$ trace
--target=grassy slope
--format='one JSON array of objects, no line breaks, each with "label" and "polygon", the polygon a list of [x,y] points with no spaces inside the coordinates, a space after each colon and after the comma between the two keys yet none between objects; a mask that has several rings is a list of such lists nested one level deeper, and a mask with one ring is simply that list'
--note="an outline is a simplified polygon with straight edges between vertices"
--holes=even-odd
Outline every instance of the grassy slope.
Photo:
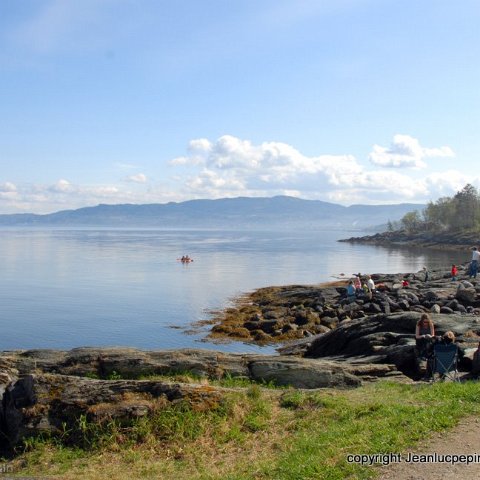
[{"label": "grassy slope", "polygon": [[401,452],[432,432],[451,427],[463,416],[480,414],[480,384],[473,382],[458,384],[449,383],[430,385],[404,385],[381,382],[354,390],[342,391],[325,390],[312,392],[268,389],[254,385],[229,393],[224,404],[215,412],[195,412],[183,406],[162,410],[153,418],[137,422],[129,426],[108,425],[103,430],[83,424],[83,448],[68,447],[58,440],[36,440],[27,442],[27,450],[10,463],[17,475],[57,475],[63,479],[131,479],[135,478],[188,479],[320,479],[375,478],[376,469],[347,463],[346,454]]}]

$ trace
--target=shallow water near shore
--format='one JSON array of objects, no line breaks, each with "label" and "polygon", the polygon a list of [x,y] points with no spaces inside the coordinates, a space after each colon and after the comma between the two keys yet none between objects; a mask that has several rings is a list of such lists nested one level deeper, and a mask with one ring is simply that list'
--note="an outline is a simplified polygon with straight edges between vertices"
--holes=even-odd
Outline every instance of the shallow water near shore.
[{"label": "shallow water near shore", "polygon": [[[274,346],[261,347],[237,342],[218,344],[205,341],[207,329],[186,334],[194,322],[210,318],[208,311],[226,308],[235,296],[266,286],[296,284],[316,284],[350,276],[353,272],[370,273],[417,272],[424,266],[449,269],[451,264],[469,261],[470,252],[378,247],[358,244],[338,243],[338,239],[362,234],[350,231],[235,231],[88,229],[18,229],[0,229],[0,253],[2,268],[0,278],[0,350],[40,348],[68,349],[81,346],[128,346],[145,349],[205,348],[233,352],[274,352]],[[195,261],[184,265],[177,259],[186,253]]]}]

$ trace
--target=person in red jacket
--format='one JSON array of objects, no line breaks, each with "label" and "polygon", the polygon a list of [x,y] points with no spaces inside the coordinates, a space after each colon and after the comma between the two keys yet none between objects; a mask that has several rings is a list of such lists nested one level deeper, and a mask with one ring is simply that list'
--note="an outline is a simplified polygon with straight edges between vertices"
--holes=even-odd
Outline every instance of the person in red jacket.
[{"label": "person in red jacket", "polygon": [[452,281],[456,281],[457,279],[458,270],[455,264],[452,265],[451,273]]}]

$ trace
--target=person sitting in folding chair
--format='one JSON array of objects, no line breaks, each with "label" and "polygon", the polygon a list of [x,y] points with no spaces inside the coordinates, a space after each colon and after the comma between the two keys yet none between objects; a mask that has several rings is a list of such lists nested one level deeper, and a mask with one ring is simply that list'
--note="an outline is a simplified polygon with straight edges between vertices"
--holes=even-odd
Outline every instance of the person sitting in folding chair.
[{"label": "person sitting in folding chair", "polygon": [[434,345],[433,350],[433,367],[432,378],[435,382],[435,373],[439,374],[440,379],[447,380],[458,381],[458,373],[457,369],[458,355],[458,348],[455,342],[455,334],[451,331],[447,331],[443,336],[441,340]]}]

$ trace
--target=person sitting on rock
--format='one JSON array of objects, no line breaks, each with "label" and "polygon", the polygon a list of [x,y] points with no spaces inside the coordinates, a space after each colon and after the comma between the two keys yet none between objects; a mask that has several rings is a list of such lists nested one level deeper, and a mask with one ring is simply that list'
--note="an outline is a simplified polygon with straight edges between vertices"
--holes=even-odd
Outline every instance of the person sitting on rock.
[{"label": "person sitting on rock", "polygon": [[356,295],[356,290],[354,286],[354,282],[351,280],[350,280],[347,286],[347,298],[350,302],[354,300]]},{"label": "person sitting on rock", "polygon": [[428,314],[424,313],[419,320],[416,325],[415,337],[417,342],[417,346],[421,351],[421,346],[427,343],[426,341],[431,340],[435,335],[433,322]]},{"label": "person sitting on rock", "polygon": [[434,324],[429,315],[424,312],[416,325],[415,335],[416,343],[416,354],[417,360],[427,360],[427,366],[426,377],[429,377],[431,373],[433,348],[433,342],[435,338]]},{"label": "person sitting on rock", "polygon": [[354,279],[354,286],[357,294],[361,293],[362,288],[360,276],[355,276]]}]

